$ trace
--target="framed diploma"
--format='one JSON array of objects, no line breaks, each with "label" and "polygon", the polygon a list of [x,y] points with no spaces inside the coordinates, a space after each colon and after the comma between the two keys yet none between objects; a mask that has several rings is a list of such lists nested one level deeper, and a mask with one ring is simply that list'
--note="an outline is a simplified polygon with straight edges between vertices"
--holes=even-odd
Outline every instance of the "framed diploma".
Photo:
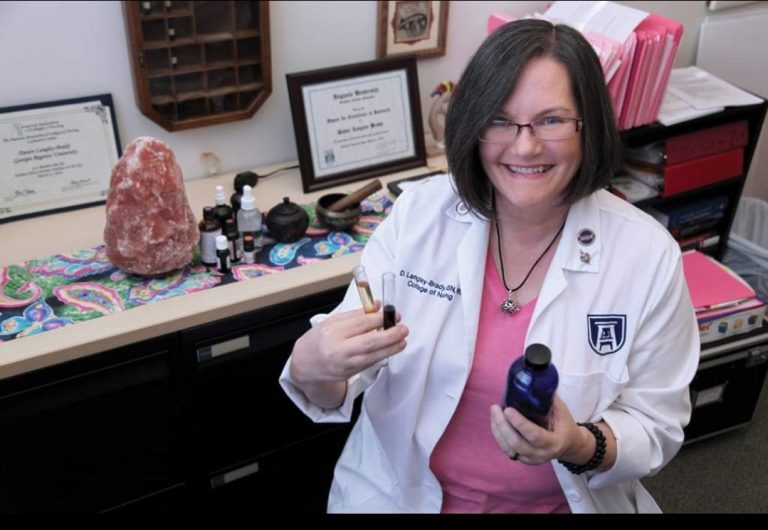
[{"label": "framed diploma", "polygon": [[104,94],[93,96],[4,108],[0,109],[0,223],[19,219],[105,203],[112,169],[120,156],[121,150],[111,95]]},{"label": "framed diploma", "polygon": [[415,57],[405,57],[374,61],[286,75],[304,193],[344,183],[351,182],[426,164],[426,156]]}]

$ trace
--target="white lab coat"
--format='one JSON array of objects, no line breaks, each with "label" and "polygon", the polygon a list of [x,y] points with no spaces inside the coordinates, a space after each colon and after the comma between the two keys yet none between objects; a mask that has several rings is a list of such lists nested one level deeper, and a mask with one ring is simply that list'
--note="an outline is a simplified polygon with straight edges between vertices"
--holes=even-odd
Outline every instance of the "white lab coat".
[{"label": "white lab coat", "polygon": [[[678,245],[658,223],[638,209],[602,190],[575,203],[570,209],[564,231],[538,297],[525,342],[548,344],[560,376],[558,392],[576,421],[606,421],[617,438],[616,464],[608,471],[574,476],[554,460],[551,464],[573,512],[654,512],[660,509],[637,479],[660,470],[679,450],[691,410],[687,387],[697,368],[700,343],[694,313],[683,274]],[[366,391],[361,413],[338,462],[327,509],[332,512],[439,512],[441,505],[442,489],[429,467],[430,455],[453,415],[471,368],[477,333],[490,223],[467,212],[447,176],[437,176],[417,184],[399,197],[390,216],[379,226],[361,256],[376,298],[380,298],[380,276],[388,270],[397,274],[396,307],[410,331],[406,350],[350,379],[345,401],[337,410],[315,407],[290,380],[287,363],[279,381],[289,396],[315,422],[349,421],[355,396]],[[351,285],[336,312],[361,307],[355,287]],[[590,244],[580,244],[578,234],[588,229],[596,236]]]}]

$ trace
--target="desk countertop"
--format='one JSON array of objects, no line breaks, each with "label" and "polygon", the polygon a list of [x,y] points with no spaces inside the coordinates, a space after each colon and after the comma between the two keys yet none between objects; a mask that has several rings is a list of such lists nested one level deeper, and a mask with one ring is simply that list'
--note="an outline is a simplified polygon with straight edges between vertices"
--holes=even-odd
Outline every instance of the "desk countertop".
[{"label": "desk countertop", "polygon": [[[0,379],[126,345],[344,285],[351,280],[351,270],[359,261],[359,254],[355,253],[270,275],[173,298],[110,315],[0,344]],[[0,267],[102,244],[105,221],[104,205],[18,221],[0,225],[1,254]],[[324,194],[336,191],[349,192],[362,186],[365,182],[357,182],[307,194],[303,194],[299,169],[292,169],[261,180],[254,190],[258,207],[264,211],[280,202],[287,195],[293,202],[311,203]],[[214,186],[222,184],[228,197],[233,193],[233,173],[186,182],[187,194],[196,218],[200,217],[203,206],[213,203]],[[388,182],[424,173],[424,167],[379,177],[385,187]],[[444,158],[429,159],[429,170],[444,169]],[[260,175],[293,164],[286,163],[256,170]]]}]

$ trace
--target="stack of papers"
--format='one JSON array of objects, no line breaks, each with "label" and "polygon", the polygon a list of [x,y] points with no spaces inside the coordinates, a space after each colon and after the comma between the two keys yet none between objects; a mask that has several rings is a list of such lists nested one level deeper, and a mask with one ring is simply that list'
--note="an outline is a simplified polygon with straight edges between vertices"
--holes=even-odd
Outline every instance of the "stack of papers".
[{"label": "stack of papers", "polygon": [[721,111],[727,106],[742,106],[762,103],[761,99],[695,66],[673,69],[669,78],[669,82],[658,118],[658,121],[665,125],[671,125]]},{"label": "stack of papers", "polygon": [[745,332],[761,326],[766,312],[766,303],[755,296],[755,291],[741,278],[729,268],[701,252],[695,250],[683,253],[682,259],[684,272],[693,304],[696,312],[702,342],[709,342],[728,336]]}]

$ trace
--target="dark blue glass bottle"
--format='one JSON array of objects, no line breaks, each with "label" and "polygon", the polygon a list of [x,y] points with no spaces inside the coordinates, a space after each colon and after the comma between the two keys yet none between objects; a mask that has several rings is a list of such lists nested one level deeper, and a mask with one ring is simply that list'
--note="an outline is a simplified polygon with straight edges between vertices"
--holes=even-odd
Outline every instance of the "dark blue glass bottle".
[{"label": "dark blue glass bottle", "polygon": [[559,381],[557,370],[551,362],[551,350],[543,344],[531,344],[525,349],[525,354],[512,363],[508,373],[507,390],[505,398],[505,405],[516,409],[529,419],[543,427],[548,428],[548,417]]}]

